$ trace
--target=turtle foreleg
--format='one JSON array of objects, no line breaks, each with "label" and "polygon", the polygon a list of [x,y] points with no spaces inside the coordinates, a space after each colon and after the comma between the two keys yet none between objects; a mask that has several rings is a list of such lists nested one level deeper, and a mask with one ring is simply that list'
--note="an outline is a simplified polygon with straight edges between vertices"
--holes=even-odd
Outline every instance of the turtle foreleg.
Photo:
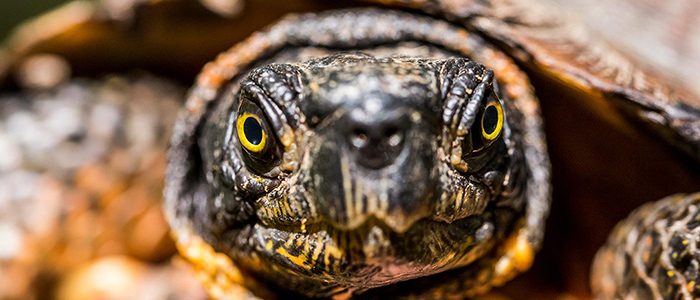
[{"label": "turtle foreleg", "polygon": [[658,201],[644,205],[632,212],[629,217],[618,224],[610,236],[605,246],[600,249],[595,258],[592,270],[591,282],[593,291],[597,298],[604,299],[697,299],[700,295],[698,285],[700,278],[700,212],[700,192],[693,194],[681,194],[670,196]]}]

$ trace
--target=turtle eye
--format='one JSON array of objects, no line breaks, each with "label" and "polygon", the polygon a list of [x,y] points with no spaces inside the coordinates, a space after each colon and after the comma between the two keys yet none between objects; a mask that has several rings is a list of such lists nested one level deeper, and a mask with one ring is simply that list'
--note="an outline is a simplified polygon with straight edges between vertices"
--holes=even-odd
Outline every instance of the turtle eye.
[{"label": "turtle eye", "polygon": [[258,154],[264,150],[266,145],[268,136],[265,131],[260,116],[246,112],[239,116],[236,122],[237,126],[236,125],[238,138],[242,146],[247,150],[253,153]]},{"label": "turtle eye", "polygon": [[234,127],[232,131],[237,138],[239,147],[244,154],[242,157],[247,167],[260,175],[265,175],[277,165],[282,154],[274,132],[269,125],[267,117],[261,109],[254,103],[247,99],[243,99],[237,111],[233,116],[235,119],[231,126]]},{"label": "turtle eye", "polygon": [[486,145],[490,143],[498,138],[503,128],[504,119],[504,115],[503,108],[500,102],[496,99],[495,99],[488,102],[481,116],[481,136]]},{"label": "turtle eye", "polygon": [[496,97],[488,101],[477,117],[477,122],[475,122],[472,128],[472,132],[470,142],[467,147],[473,152],[480,152],[488,147],[498,139],[503,129],[505,120],[504,111],[501,103]]}]

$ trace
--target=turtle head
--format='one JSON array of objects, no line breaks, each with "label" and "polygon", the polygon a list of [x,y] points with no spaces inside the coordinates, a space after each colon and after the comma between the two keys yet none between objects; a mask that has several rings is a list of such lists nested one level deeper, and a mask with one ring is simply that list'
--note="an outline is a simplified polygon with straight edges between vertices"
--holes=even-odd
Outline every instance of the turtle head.
[{"label": "turtle head", "polygon": [[224,104],[209,116],[199,141],[203,162],[206,198],[191,217],[198,233],[218,251],[225,253],[244,269],[281,285],[324,286],[326,293],[334,289],[367,289],[467,265],[487,252],[510,230],[515,219],[522,214],[521,190],[525,180],[520,170],[521,154],[507,119],[507,106],[491,71],[468,59],[379,58],[360,53],[334,55],[294,64],[271,64],[256,68],[220,96]]}]

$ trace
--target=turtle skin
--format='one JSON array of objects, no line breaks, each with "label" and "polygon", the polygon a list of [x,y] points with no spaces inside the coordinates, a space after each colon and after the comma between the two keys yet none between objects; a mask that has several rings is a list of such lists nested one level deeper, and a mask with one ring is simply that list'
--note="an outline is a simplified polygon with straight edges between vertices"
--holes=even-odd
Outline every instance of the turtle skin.
[{"label": "turtle skin", "polygon": [[[193,177],[179,178],[187,168],[197,164],[215,151],[203,150],[202,157],[184,152],[200,147],[205,148],[212,131],[203,134],[201,124],[212,123],[214,108],[220,107],[222,89],[235,90],[241,77],[254,67],[263,67],[271,62],[299,64],[319,56],[334,55],[334,51],[360,49],[376,57],[385,57],[400,53],[425,59],[452,56],[466,57],[494,72],[494,85],[501,85],[505,93],[498,98],[515,105],[507,109],[512,128],[522,130],[523,136],[514,135],[513,139],[522,141],[521,150],[527,162],[526,206],[511,205],[520,217],[506,219],[496,227],[501,236],[467,266],[453,266],[451,270],[410,280],[368,290],[364,288],[340,288],[324,294],[305,294],[315,296],[355,296],[359,297],[406,296],[440,298],[459,298],[484,292],[492,285],[499,285],[530,266],[533,253],[541,245],[544,220],[548,210],[549,168],[532,84],[546,110],[564,105],[552,101],[552,95],[575,98],[585,110],[626,133],[642,133],[656,137],[646,145],[669,143],[690,157],[691,169],[665,164],[667,158],[658,157],[667,173],[690,180],[691,184],[678,184],[679,189],[670,188],[672,193],[697,185],[697,173],[693,170],[698,154],[698,129],[697,99],[653,76],[620,53],[569,22],[561,15],[532,1],[381,1],[384,6],[391,8],[402,7],[421,16],[393,11],[346,12],[348,20],[331,25],[316,20],[325,18],[330,23],[341,17],[328,14],[291,17],[247,40],[205,68],[189,100],[185,116],[180,119],[171,154],[170,186],[167,190],[168,209],[180,250],[202,273],[211,295],[217,298],[240,296],[272,298],[278,296],[279,283],[270,282],[255,263],[242,266],[240,258],[226,251],[227,227],[241,217],[228,211],[210,215],[198,214],[196,209],[187,210],[192,201],[183,197],[200,178]],[[595,291],[603,298],[626,295],[675,297],[692,295],[692,273],[685,267],[674,272],[690,278],[685,281],[676,278],[673,285],[681,288],[660,289],[669,285],[633,283],[644,276],[631,272],[627,269],[603,268],[608,264],[596,263],[594,279],[606,279],[608,284],[594,283]],[[429,51],[418,51],[404,44],[387,51],[373,48],[392,39],[440,46]],[[273,58],[267,57],[290,44],[296,47],[307,44],[332,50],[308,54],[290,53]],[[617,230],[614,237],[641,231],[643,227],[627,225]],[[622,247],[621,239],[611,237],[605,253],[634,246]],[[642,190],[663,191],[649,186],[644,179],[637,181]],[[296,10],[323,10],[323,5],[313,4]],[[288,217],[273,210],[268,221]],[[161,66],[177,66],[161,54]],[[319,286],[300,284],[295,290],[309,290]],[[273,250],[286,250],[294,256],[292,249],[273,244]],[[388,31],[374,30],[377,24],[387,24]],[[262,76],[251,81],[263,84],[268,77]],[[353,27],[353,35],[332,34],[346,31]],[[232,43],[216,38],[208,38],[219,43]],[[294,286],[300,282],[292,280],[284,286]],[[96,37],[115,37],[110,32]],[[119,68],[141,64],[129,62]],[[549,124],[563,122],[547,118]],[[653,263],[658,260],[645,258],[645,262]],[[526,122],[518,121],[518,111]],[[656,215],[647,209],[643,215]],[[558,177],[553,177],[556,192]],[[661,184],[651,179],[652,187]],[[558,155],[563,148],[553,148]],[[76,55],[69,47],[65,52]],[[619,151],[631,151],[632,146]],[[180,71],[180,64],[172,72]],[[627,254],[633,257],[640,252]]]},{"label": "turtle skin", "polygon": [[[564,83],[561,88],[586,100],[590,106],[607,109],[602,113],[614,123],[633,117],[650,132],[695,157],[697,147],[695,99],[662,83],[635,66],[623,56],[581,32],[563,34],[567,23],[538,10],[527,1],[460,2],[456,1],[404,2],[388,4],[415,7],[453,22],[388,10],[357,10],[304,15],[288,18],[246,40],[222,55],[202,72],[188,102],[192,108],[182,120],[171,150],[171,167],[166,194],[168,214],[186,256],[188,252],[201,253],[187,245],[206,245],[207,256],[227,256],[240,271],[223,286],[240,284],[267,298],[274,297],[279,289],[302,296],[321,296],[457,298],[474,296],[506,281],[530,267],[533,252],[541,246],[542,229],[549,205],[549,169],[537,104],[526,76],[511,59],[517,59],[529,69]],[[333,194],[315,194],[319,184],[292,176],[303,188],[302,196],[294,196],[291,187],[276,192],[277,184],[256,178],[259,185],[249,182],[257,167],[238,150],[234,134],[243,128],[233,128],[240,99],[256,98],[274,103],[287,119],[268,116],[270,123],[291,124],[275,133],[287,152],[289,147],[304,152],[294,154],[321,165],[334,158],[307,152],[308,140],[299,141],[295,136],[316,137],[315,122],[324,123],[325,114],[321,113],[317,121],[307,115],[328,106],[314,93],[333,94],[322,81],[339,76],[322,72],[323,68],[355,70],[355,63],[343,64],[356,58],[332,56],[334,51],[360,50],[371,53],[367,60],[379,65],[386,63],[373,58],[383,56],[380,46],[393,48],[388,52],[416,56],[404,42],[441,46],[452,55],[467,57],[493,71],[495,79],[505,92],[501,95],[509,115],[509,128],[518,128],[522,135],[507,136],[523,143],[499,154],[510,160],[517,159],[517,152],[522,150],[527,178],[517,190],[524,191],[525,207],[504,203],[522,217],[493,225],[498,233],[495,243],[482,251],[468,252],[472,258],[441,268],[440,252],[427,255],[436,258],[438,273],[418,267],[419,275],[402,273],[395,277],[383,272],[389,266],[381,263],[365,270],[365,258],[375,258],[369,232],[378,224],[364,218],[371,215],[384,223],[383,234],[395,233],[420,245],[409,250],[419,257],[434,245],[411,238],[423,224],[414,225],[405,219],[412,216],[404,210],[398,222],[392,211],[382,211],[365,204],[358,221],[345,210],[355,204],[333,207]],[[343,236],[330,234],[318,255],[312,253],[321,245],[310,242],[305,229],[307,220],[314,225],[313,234],[335,230],[360,234],[358,243],[337,247]],[[226,293],[215,280],[222,271],[209,268],[210,286],[220,296]],[[247,203],[245,189],[251,188],[265,195],[244,207],[237,207],[236,202]],[[388,255],[379,252],[378,259],[398,256],[398,269],[406,262],[419,263],[393,251]],[[459,173],[475,176],[457,160],[449,161]],[[291,160],[298,165],[288,166],[290,174],[308,167],[304,161]],[[451,112],[449,93],[442,92],[443,112]],[[496,47],[471,29],[494,40],[508,56],[495,52]],[[332,245],[340,262],[337,268],[326,252]],[[448,137],[459,138],[462,127],[455,124],[449,131]],[[341,169],[321,176],[331,184]],[[254,213],[262,224],[242,225]],[[460,225],[453,209],[448,224]],[[227,198],[234,202],[230,208],[216,207],[225,203]],[[372,228],[364,232],[353,224],[364,224]],[[468,84],[464,89],[469,97],[475,87]],[[511,192],[487,200],[498,202],[497,198],[513,196]],[[359,198],[371,203],[372,197],[361,193]],[[351,252],[359,244],[364,246],[365,252]],[[440,240],[435,245],[450,244],[459,241]],[[250,83],[258,87],[258,93],[247,90]],[[468,117],[467,106],[456,110]],[[350,77],[365,75],[357,69]],[[202,256],[198,254],[193,260],[202,264]],[[401,244],[390,238],[390,247]],[[220,169],[240,170],[228,174]],[[395,225],[403,221],[414,227]],[[276,172],[285,187],[285,177]],[[438,210],[432,218],[445,215]],[[479,215],[488,217],[488,208]],[[474,111],[485,109],[474,104]],[[350,174],[361,171],[350,167]],[[250,237],[242,241],[241,232]],[[284,272],[294,275],[285,279]],[[279,67],[276,63],[293,64]],[[450,116],[442,121],[449,124]]]},{"label": "turtle skin", "polygon": [[607,299],[692,299],[700,297],[700,291],[697,286],[699,278],[698,239],[697,228],[700,223],[700,213],[698,209],[700,194],[673,195],[655,202],[646,204],[633,212],[613,230],[607,244],[597,253],[592,278],[599,278],[592,281],[593,289],[599,297]]}]

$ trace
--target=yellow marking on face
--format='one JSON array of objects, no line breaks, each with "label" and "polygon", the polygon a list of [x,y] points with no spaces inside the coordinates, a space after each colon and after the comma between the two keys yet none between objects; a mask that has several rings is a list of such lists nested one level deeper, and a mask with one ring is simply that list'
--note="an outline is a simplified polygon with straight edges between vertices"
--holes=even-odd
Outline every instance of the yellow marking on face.
[{"label": "yellow marking on face", "polygon": [[311,91],[316,92],[319,90],[320,90],[320,86],[317,82],[313,81],[312,81],[308,83],[308,86]]},{"label": "yellow marking on face", "polygon": [[293,130],[290,126],[285,124],[284,127],[284,134],[280,137],[280,141],[285,147],[286,150],[290,150],[288,148],[293,144],[294,140],[294,135]]},{"label": "yellow marking on face", "polygon": [[388,193],[389,189],[389,182],[388,175],[384,174],[382,174],[380,181],[380,196],[378,210],[383,214],[387,212],[388,212],[389,202],[389,197]]},{"label": "yellow marking on face", "polygon": [[353,289],[349,289],[345,290],[345,287],[340,287],[334,288],[332,291],[333,295],[331,299],[334,300],[347,300],[352,298],[353,293]]},{"label": "yellow marking on face", "polygon": [[316,262],[318,259],[320,255],[322,249],[323,241],[322,237],[319,234],[316,239],[316,244],[315,242],[316,247],[315,247],[311,257],[311,261]]},{"label": "yellow marking on face", "polygon": [[457,145],[461,145],[464,141],[464,137],[462,136],[455,139],[452,144],[452,149],[450,153],[449,160],[452,166],[458,170],[464,172],[468,172],[469,166],[462,158],[462,147]]},{"label": "yellow marking on face", "polygon": [[367,195],[367,210],[370,211],[376,211],[378,207],[378,201],[376,196],[372,192],[368,192]]},{"label": "yellow marking on face", "polygon": [[287,215],[293,215],[292,210],[289,204],[289,201],[286,201],[286,197],[284,197],[284,201],[282,201],[284,204],[284,210]]},{"label": "yellow marking on face", "polygon": [[669,272],[668,270],[666,274],[668,277],[672,277],[676,274],[674,272],[669,270]]},{"label": "yellow marking on face", "polygon": [[689,243],[690,242],[686,239],[685,238],[682,242],[683,245],[688,245]]},{"label": "yellow marking on face", "polygon": [[430,243],[428,246],[429,249],[431,253],[436,254],[440,252],[438,250],[433,243]]},{"label": "yellow marking on face", "polygon": [[336,267],[330,264],[330,258],[332,257],[334,258],[336,262],[340,262],[341,259],[343,255],[343,251],[335,246],[334,245],[326,244],[326,246],[324,258],[324,264],[325,262],[327,272],[331,272],[334,271],[334,267]]},{"label": "yellow marking on face", "polygon": [[303,248],[301,249],[300,256],[307,258],[309,257],[310,250],[310,245],[309,241],[305,239],[303,244]]},{"label": "yellow marking on face", "polygon": [[285,242],[284,247],[289,248],[291,248],[293,243],[293,241],[294,239],[290,237],[291,238],[288,238]]},{"label": "yellow marking on face", "polygon": [[362,181],[363,180],[359,179],[355,181],[355,189],[354,200],[355,204],[354,207],[355,215],[361,215],[363,210],[362,203],[362,198],[363,188]]},{"label": "yellow marking on face", "polygon": [[441,267],[446,265],[454,258],[456,254],[454,252],[450,252],[442,258],[436,263],[436,267]]},{"label": "yellow marking on face", "polygon": [[266,246],[265,247],[267,251],[271,251],[273,248],[273,242],[270,240],[269,239],[266,243]]},{"label": "yellow marking on face", "polygon": [[296,256],[291,254],[283,247],[280,247],[276,249],[276,253],[286,258],[292,263],[307,270],[310,270],[311,268],[310,266],[306,265],[306,257],[303,255]]},{"label": "yellow marking on face", "polygon": [[463,196],[464,190],[461,188],[459,188],[456,195],[454,197],[455,207],[455,211],[459,211],[462,205]]},{"label": "yellow marking on face", "polygon": [[325,271],[327,272],[331,272],[332,270],[332,266],[331,268],[329,257],[330,255],[328,251],[327,250],[324,254],[324,259]]},{"label": "yellow marking on face", "polygon": [[281,216],[282,214],[282,209],[278,206],[280,205],[275,205],[274,208],[275,212],[275,216]]}]

